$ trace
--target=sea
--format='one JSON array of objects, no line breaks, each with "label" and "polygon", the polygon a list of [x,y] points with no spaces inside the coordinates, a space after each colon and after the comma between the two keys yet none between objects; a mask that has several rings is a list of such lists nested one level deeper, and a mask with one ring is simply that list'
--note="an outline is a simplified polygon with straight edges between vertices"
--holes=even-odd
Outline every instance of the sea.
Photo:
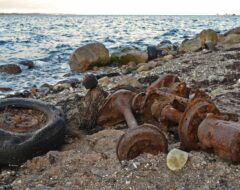
[{"label": "sea", "polygon": [[[240,26],[240,16],[222,16],[218,15],[214,16],[123,16],[87,16],[65,15],[0,15],[0,65],[7,64],[17,64],[21,61],[28,60],[33,61],[35,65],[35,69],[27,69],[26,66],[21,65],[22,73],[14,75],[0,73],[0,87],[7,87],[13,89],[12,93],[31,89],[32,86],[40,86],[45,83],[54,84],[59,81],[74,78],[81,79],[86,73],[71,74],[68,62],[70,54],[77,48],[83,45],[94,42],[99,42],[104,44],[109,49],[110,53],[118,50],[124,47],[136,47],[146,51],[147,45],[156,45],[165,40],[170,40],[171,42],[180,44],[184,40],[193,37],[202,30],[210,28],[218,32],[223,33],[234,27]],[[7,94],[0,92],[0,98]]]}]

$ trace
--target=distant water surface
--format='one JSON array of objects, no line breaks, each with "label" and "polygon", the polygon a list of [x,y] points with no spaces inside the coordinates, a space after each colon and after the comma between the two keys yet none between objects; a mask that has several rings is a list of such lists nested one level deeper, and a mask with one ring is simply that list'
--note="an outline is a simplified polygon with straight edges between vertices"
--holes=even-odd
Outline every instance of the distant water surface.
[{"label": "distant water surface", "polygon": [[[0,65],[4,64],[17,63],[23,60],[32,60],[37,67],[35,69],[29,70],[22,66],[23,72],[17,75],[0,74],[0,87],[9,87],[14,89],[14,91],[20,91],[31,88],[34,84],[38,86],[45,83],[53,84],[60,80],[67,79],[64,75],[70,72],[68,64],[69,55],[77,48],[83,45],[93,42],[102,42],[111,52],[122,47],[137,47],[145,50],[148,45],[156,45],[163,40],[169,40],[180,43],[186,38],[190,38],[204,29],[210,28],[222,33],[232,28],[240,25],[240,16],[46,16],[42,15],[36,16],[7,16],[0,16]],[[81,78],[83,74],[78,74],[73,77]]]}]

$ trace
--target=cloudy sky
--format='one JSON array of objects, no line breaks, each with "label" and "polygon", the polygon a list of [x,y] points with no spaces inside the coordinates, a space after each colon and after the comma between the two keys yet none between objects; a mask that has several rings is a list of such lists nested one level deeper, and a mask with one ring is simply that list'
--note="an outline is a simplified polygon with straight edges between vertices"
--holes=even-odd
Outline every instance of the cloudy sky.
[{"label": "cloudy sky", "polygon": [[31,12],[48,13],[59,13],[82,14],[142,14],[173,15],[194,15],[217,14],[240,14],[240,0],[0,0],[0,12],[10,12],[27,13]]}]

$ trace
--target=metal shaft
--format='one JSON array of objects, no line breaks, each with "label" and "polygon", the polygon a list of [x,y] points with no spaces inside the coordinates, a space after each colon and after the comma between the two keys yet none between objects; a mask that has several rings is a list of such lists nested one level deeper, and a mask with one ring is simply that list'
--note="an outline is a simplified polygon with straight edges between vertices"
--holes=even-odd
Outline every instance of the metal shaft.
[{"label": "metal shaft", "polygon": [[161,118],[164,120],[169,120],[175,123],[179,123],[181,118],[183,114],[183,113],[177,110],[170,105],[168,105],[164,107],[161,113]]},{"label": "metal shaft", "polygon": [[138,127],[138,124],[131,110],[130,103],[128,104],[124,103],[126,102],[121,101],[117,101],[117,104],[120,112],[124,115],[125,121],[126,121],[129,128],[134,128]]}]

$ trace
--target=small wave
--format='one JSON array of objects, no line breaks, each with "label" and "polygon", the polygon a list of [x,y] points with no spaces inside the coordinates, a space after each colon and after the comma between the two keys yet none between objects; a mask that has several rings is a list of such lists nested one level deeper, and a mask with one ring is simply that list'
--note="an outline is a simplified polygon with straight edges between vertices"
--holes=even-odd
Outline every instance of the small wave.
[{"label": "small wave", "polygon": [[179,30],[177,29],[171,29],[171,30],[163,34],[162,36],[172,36],[179,32]]},{"label": "small wave", "polygon": [[56,47],[56,49],[67,49],[71,48],[71,46],[67,44],[58,44]]},{"label": "small wave", "polygon": [[108,37],[104,39],[104,42],[109,43],[115,43],[115,40],[114,40],[109,37]]},{"label": "small wave", "polygon": [[0,45],[4,45],[12,42],[13,41],[8,41],[0,40]]}]

